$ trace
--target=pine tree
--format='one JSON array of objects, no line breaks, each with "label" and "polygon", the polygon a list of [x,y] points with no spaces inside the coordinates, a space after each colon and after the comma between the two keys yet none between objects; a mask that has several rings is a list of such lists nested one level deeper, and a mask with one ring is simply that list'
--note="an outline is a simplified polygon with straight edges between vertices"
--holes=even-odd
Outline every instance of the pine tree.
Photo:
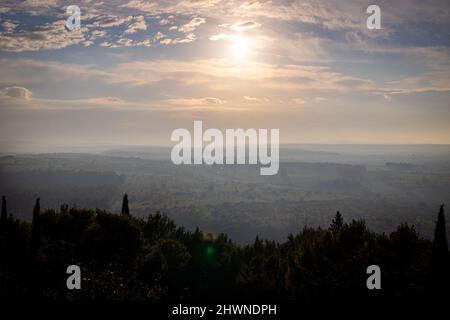
[{"label": "pine tree", "polygon": [[446,234],[445,218],[444,213],[444,205],[441,205],[436,226],[432,250],[431,265],[430,288],[432,291],[431,293],[435,295],[441,295],[445,290],[449,290],[450,281],[450,277],[449,273],[450,271],[448,245]]},{"label": "pine tree", "polygon": [[4,231],[6,227],[7,217],[7,213],[6,200],[5,196],[2,196],[1,217],[0,215],[0,231]]},{"label": "pine tree", "polygon": [[67,204],[61,204],[60,208],[60,212],[63,213],[67,213],[69,210],[69,205]]},{"label": "pine tree", "polygon": [[329,230],[333,232],[333,233],[337,233],[339,231],[343,224],[343,220],[342,216],[338,210],[330,226]]},{"label": "pine tree", "polygon": [[40,240],[39,226],[40,206],[40,198],[37,198],[33,210],[32,226],[31,235],[31,251],[32,255],[36,255]]},{"label": "pine tree", "polygon": [[2,200],[1,213],[1,219],[0,217],[1,223],[5,223],[7,219],[7,205],[5,196],[2,196]]},{"label": "pine tree", "polygon": [[122,207],[121,212],[122,215],[129,215],[129,214],[128,197],[126,193],[123,197]]}]

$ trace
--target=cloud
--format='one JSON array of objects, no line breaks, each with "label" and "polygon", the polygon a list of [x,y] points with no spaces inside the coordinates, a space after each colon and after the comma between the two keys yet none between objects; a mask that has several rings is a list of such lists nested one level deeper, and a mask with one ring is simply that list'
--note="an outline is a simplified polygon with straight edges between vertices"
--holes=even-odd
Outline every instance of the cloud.
[{"label": "cloud", "polygon": [[179,31],[185,33],[190,33],[196,30],[197,27],[205,23],[206,23],[206,19],[205,19],[201,17],[196,17],[187,23],[183,25],[178,28]]},{"label": "cloud", "polygon": [[138,0],[133,0],[119,6],[122,8],[126,8],[137,9],[141,11],[146,12],[155,13],[158,8],[158,4],[155,2],[144,1]]},{"label": "cloud", "polygon": [[222,34],[217,34],[210,37],[209,39],[212,41],[225,40],[229,40],[235,38],[236,36],[231,34],[227,34],[221,33]]},{"label": "cloud", "polygon": [[189,106],[206,106],[219,105],[223,105],[227,102],[226,101],[215,97],[206,97],[202,98],[190,98],[170,99],[166,102],[172,105]]},{"label": "cloud", "polygon": [[[174,79],[178,81],[200,81],[206,83],[213,80],[220,82],[232,78],[234,83],[239,80],[246,82],[250,81],[254,84],[260,86],[272,79],[274,83],[286,81],[296,84],[300,87],[307,84],[314,85],[313,79],[320,81],[336,81],[340,79],[347,79],[341,74],[332,72],[323,67],[315,67],[288,65],[282,66],[258,62],[251,62],[241,65],[227,59],[201,59],[189,61],[184,61],[165,59],[137,60],[132,62],[120,63],[107,67],[100,67],[95,65],[62,63],[54,61],[43,61],[28,59],[0,59],[0,83],[8,84],[15,83],[25,84],[41,82],[44,76],[51,83],[63,80],[76,79],[83,81],[90,79],[110,83],[137,85],[150,84],[158,81]],[[130,44],[129,40],[124,37],[120,44],[125,45]],[[297,80],[303,78],[302,82]]]},{"label": "cloud", "polygon": [[88,30],[85,26],[77,30],[71,31],[66,30],[64,20],[60,20],[55,22],[46,24],[31,30],[22,30],[14,34],[0,33],[0,50],[12,52],[33,51],[44,49],[58,49],[65,48],[71,45],[81,44],[86,40],[85,35]]},{"label": "cloud", "polygon": [[247,101],[255,102],[259,101],[259,99],[255,97],[249,96],[243,96],[244,100]]},{"label": "cloud", "polygon": [[82,64],[77,64],[63,63],[55,61],[43,61],[32,59],[0,59],[0,84],[8,86],[19,85],[26,86],[36,84],[42,84],[44,79],[46,79],[45,84],[50,86],[55,83],[68,80],[73,81],[85,81],[89,79],[102,79],[108,76],[108,73],[95,67],[94,65]]},{"label": "cloud", "polygon": [[[68,102],[81,105],[94,106],[118,107],[122,107],[126,106],[126,102],[123,100],[117,97],[101,97],[97,98],[78,99],[72,100],[64,100],[64,102]],[[60,100],[56,100],[54,101],[58,101]]]},{"label": "cloud", "polygon": [[305,100],[304,100],[300,98],[295,98],[290,100],[290,104],[297,105],[297,106],[301,106],[305,104]]},{"label": "cloud", "polygon": [[162,18],[159,22],[160,25],[166,25],[172,23],[172,20],[175,18],[173,17],[175,16],[171,15],[166,18]]},{"label": "cloud", "polygon": [[159,31],[154,35],[155,42],[156,41],[160,40],[167,37],[166,36],[166,35]]},{"label": "cloud", "polygon": [[117,40],[118,41],[112,42],[106,41],[101,43],[100,46],[105,47],[113,48],[128,47],[139,47],[143,46],[145,47],[149,47],[152,45],[152,41],[149,39],[145,39],[141,41],[134,40],[129,38],[123,38],[123,37]]},{"label": "cloud", "polygon": [[18,24],[8,20],[6,21],[5,21],[1,24],[3,28],[5,33],[10,33],[14,32],[14,30],[20,25]]},{"label": "cloud", "polygon": [[35,110],[84,110],[93,108],[118,109],[125,109],[129,110],[134,109],[151,109],[146,105],[130,101],[125,101],[117,97],[99,97],[75,99],[66,99],[32,98],[32,92],[23,87],[8,87],[0,91],[0,100],[5,107],[15,108],[19,107],[23,108],[27,108]]},{"label": "cloud", "polygon": [[126,34],[133,34],[137,32],[139,31],[137,30],[147,30],[147,25],[144,17],[143,16],[139,16],[135,18],[136,21],[128,26],[128,27],[125,31]]},{"label": "cloud", "polygon": [[201,59],[190,61],[166,60],[137,61],[116,65],[105,80],[114,83],[120,83],[140,86],[154,83],[165,80],[169,80],[187,85],[202,85],[204,90],[216,90],[234,92],[237,88],[251,85],[255,89],[265,90],[269,89],[278,91],[280,95],[283,91],[304,90],[331,91],[345,92],[368,91],[376,89],[374,83],[370,80],[334,71],[325,66],[281,65],[250,61],[241,64],[229,59]]},{"label": "cloud", "polygon": [[24,87],[17,86],[13,86],[11,87],[7,87],[1,90],[0,91],[0,96],[20,99],[29,100],[32,98],[32,93],[31,91]]},{"label": "cloud", "polygon": [[93,30],[90,35],[89,40],[96,40],[97,38],[101,38],[106,36],[107,34],[107,32],[103,30]]},{"label": "cloud", "polygon": [[243,96],[244,101],[252,103],[268,103],[270,100],[267,98],[260,98],[252,96]]},{"label": "cloud", "polygon": [[257,28],[261,26],[261,24],[251,21],[246,21],[248,22],[243,22],[235,23],[230,26],[230,30],[231,29],[235,31],[240,31]]},{"label": "cloud", "polygon": [[42,7],[40,6],[49,7],[54,7],[56,6],[58,1],[56,0],[25,0],[24,2],[23,0],[22,6],[27,7],[27,6],[34,7]]},{"label": "cloud", "polygon": [[128,22],[132,21],[133,17],[133,16],[120,17],[116,16],[103,16],[98,18],[98,20],[93,23],[92,26],[97,27],[101,27],[105,28],[119,26]]},{"label": "cloud", "polygon": [[10,10],[10,8],[6,7],[2,7],[0,4],[0,13],[4,14],[9,12]]},{"label": "cloud", "polygon": [[196,35],[193,33],[189,33],[183,38],[177,38],[173,39],[169,38],[165,38],[161,40],[160,39],[160,43],[166,45],[177,44],[181,44],[188,43],[192,42],[196,40]]}]

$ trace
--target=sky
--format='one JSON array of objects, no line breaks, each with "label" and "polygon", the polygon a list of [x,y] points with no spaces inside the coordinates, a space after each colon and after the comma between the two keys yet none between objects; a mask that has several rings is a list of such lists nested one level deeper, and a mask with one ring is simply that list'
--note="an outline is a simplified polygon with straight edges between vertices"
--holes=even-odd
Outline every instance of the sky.
[{"label": "sky", "polygon": [[[137,145],[171,145],[170,134],[176,128],[193,129],[193,120],[202,120],[204,128],[280,129],[280,143],[449,144],[450,138],[450,2],[446,0],[403,0],[389,1],[337,0],[274,0],[226,1],[222,0],[106,1],[71,0],[1,1],[0,6],[0,151],[21,151],[50,150],[62,147]],[[367,7],[376,3],[381,9],[381,30],[371,30],[366,27]],[[81,12],[81,28],[71,31],[66,26],[68,5],[79,5]]]}]

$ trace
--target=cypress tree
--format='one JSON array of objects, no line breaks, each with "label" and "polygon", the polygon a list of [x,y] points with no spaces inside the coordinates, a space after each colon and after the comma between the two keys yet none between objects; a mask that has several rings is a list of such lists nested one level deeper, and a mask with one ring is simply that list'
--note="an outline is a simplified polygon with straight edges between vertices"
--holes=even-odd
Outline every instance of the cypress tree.
[{"label": "cypress tree", "polygon": [[33,210],[32,226],[31,235],[31,252],[34,256],[37,252],[40,240],[39,227],[40,206],[40,198],[37,198]]},{"label": "cypress tree", "polygon": [[431,264],[430,287],[432,295],[440,295],[444,293],[444,291],[449,290],[450,275],[449,274],[450,270],[449,259],[448,244],[446,235],[446,231],[444,211],[444,205],[441,205],[436,226],[432,249]]},{"label": "cypress tree", "polygon": [[338,210],[330,226],[329,230],[333,232],[333,233],[337,233],[339,231],[343,224],[343,218],[339,211]]},{"label": "cypress tree", "polygon": [[122,215],[129,215],[129,214],[128,197],[126,193],[123,197],[122,207],[121,212]]},{"label": "cypress tree", "polygon": [[5,196],[2,196],[1,217],[0,215],[0,231],[4,231],[6,227],[7,217],[7,213],[6,200]]},{"label": "cypress tree", "polygon": [[2,223],[6,222],[7,218],[7,205],[5,196],[2,196],[2,200],[1,213],[1,223]]}]

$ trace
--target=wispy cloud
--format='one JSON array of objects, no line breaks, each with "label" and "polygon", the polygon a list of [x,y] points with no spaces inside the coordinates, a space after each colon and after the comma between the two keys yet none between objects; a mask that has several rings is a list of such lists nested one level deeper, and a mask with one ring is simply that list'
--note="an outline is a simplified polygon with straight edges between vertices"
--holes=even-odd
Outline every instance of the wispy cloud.
[{"label": "wispy cloud", "polygon": [[139,16],[135,18],[135,22],[129,25],[127,29],[126,28],[125,33],[129,34],[133,34],[139,31],[140,30],[147,30],[147,25],[144,16]]},{"label": "wispy cloud", "polygon": [[188,23],[184,24],[178,28],[179,31],[185,33],[190,33],[194,31],[199,26],[207,22],[206,21],[204,18],[200,17],[196,17],[191,20]]},{"label": "wispy cloud", "polygon": [[[237,1],[217,0],[123,0],[101,1],[80,0],[78,4],[82,11],[81,29],[69,32],[65,27],[67,0],[29,1],[3,1],[0,5],[0,87],[1,111],[11,114],[16,110],[56,112],[51,114],[101,109],[105,113],[121,112],[128,115],[127,129],[140,120],[136,112],[145,111],[151,114],[170,113],[178,119],[190,119],[215,113],[248,112],[249,117],[222,117],[220,121],[259,121],[266,126],[269,120],[285,127],[291,137],[319,137],[324,142],[327,130],[332,127],[350,131],[356,128],[379,130],[368,120],[377,119],[393,132],[404,126],[406,132],[420,131],[422,127],[412,125],[424,119],[441,124],[439,138],[450,132],[443,124],[450,119],[448,100],[450,96],[450,45],[448,34],[450,26],[450,7],[447,0],[402,0],[380,3],[382,14],[382,30],[366,29],[366,0]],[[408,123],[401,122],[408,117],[414,118]],[[367,140],[372,139],[371,133],[366,131]],[[311,123],[324,125],[312,128]],[[303,122],[303,130],[296,122]],[[233,55],[240,50],[242,55]]]},{"label": "wispy cloud", "polygon": [[82,44],[86,39],[87,28],[83,27],[75,31],[68,32],[65,28],[65,21],[61,21],[45,24],[35,29],[27,30],[21,30],[13,34],[11,33],[0,33],[0,50],[12,52],[33,51],[37,51],[43,49],[61,49],[73,45]]},{"label": "wispy cloud", "polygon": [[1,90],[0,91],[0,96],[21,99],[30,100],[32,96],[32,92],[26,88],[24,87],[17,86],[13,86],[11,87],[7,87]]}]

